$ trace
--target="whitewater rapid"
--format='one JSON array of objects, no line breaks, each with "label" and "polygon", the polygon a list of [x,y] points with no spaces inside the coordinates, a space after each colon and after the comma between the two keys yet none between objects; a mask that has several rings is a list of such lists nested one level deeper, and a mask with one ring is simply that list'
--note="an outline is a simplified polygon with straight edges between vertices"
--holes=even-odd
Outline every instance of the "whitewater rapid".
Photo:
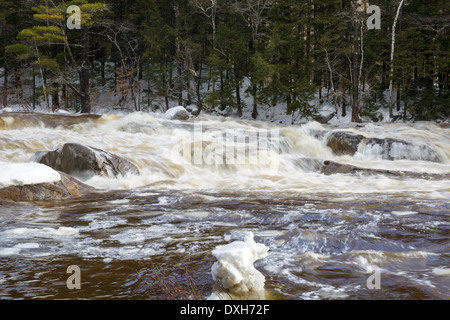
[{"label": "whitewater rapid", "polygon": [[[207,297],[214,291],[211,269],[217,259],[212,254],[215,248],[242,240],[248,232],[254,233],[255,241],[269,248],[267,256],[255,262],[255,268],[265,276],[266,299],[355,299],[448,298],[449,265],[448,244],[450,183],[450,129],[435,123],[362,124],[343,128],[310,123],[300,126],[278,126],[266,123],[214,117],[205,115],[194,120],[174,121],[157,114],[134,113],[79,116],[0,114],[0,164],[29,164],[35,152],[57,149],[67,142],[79,143],[110,152],[125,158],[138,166],[140,174],[113,178],[93,177],[83,182],[100,189],[97,194],[79,200],[38,203],[2,203],[0,207],[0,297],[5,298],[148,298],[165,298],[154,283],[154,263],[160,265],[175,279],[184,279],[184,271],[179,262],[180,256],[187,260],[191,275]],[[383,159],[376,148],[366,148],[362,143],[354,155],[336,156],[326,143],[331,132],[343,130],[371,138],[399,139],[417,145],[426,145],[438,155],[440,162]],[[317,170],[317,161],[327,160],[372,169],[437,174],[437,178],[356,173],[325,175]],[[65,286],[66,267],[79,264],[83,273],[82,292],[69,292]],[[373,267],[379,267],[382,274],[382,290],[369,290],[365,285]],[[232,161],[220,152],[229,148],[246,161]],[[142,287],[147,280],[151,282],[144,293]],[[257,147],[249,141],[258,141]],[[11,183],[10,175],[4,181]]]},{"label": "whitewater rapid", "polygon": [[[85,182],[99,188],[112,189],[130,189],[153,185],[155,189],[243,190],[278,192],[375,193],[414,193],[416,197],[450,198],[448,180],[428,180],[408,178],[398,179],[381,175],[374,176],[342,175],[325,176],[304,165],[298,165],[298,160],[309,158],[334,161],[366,168],[403,171],[422,173],[450,174],[450,130],[433,123],[366,125],[344,129],[347,131],[375,138],[392,138],[430,147],[439,155],[441,162],[401,160],[392,161],[382,159],[375,149],[360,148],[354,156],[336,156],[326,144],[327,135],[338,128],[325,127],[317,123],[310,123],[303,126],[275,126],[264,123],[206,116],[187,122],[171,121],[160,115],[144,113],[135,113],[127,115],[106,114],[95,119],[67,125],[58,125],[57,118],[51,127],[38,121],[31,126],[12,116],[1,116],[0,162],[29,162],[35,152],[55,149],[67,142],[81,143],[119,155],[131,161],[139,167],[141,174],[114,180],[97,177]],[[257,150],[259,158],[256,162],[234,163],[225,160],[219,164],[214,150],[226,150],[230,146],[243,154],[250,153],[248,139],[239,141],[240,135],[244,139],[252,132],[268,132],[268,144]],[[194,163],[195,152],[199,152],[205,163]],[[220,132],[232,132],[231,139]],[[277,141],[270,141],[275,131]]]}]

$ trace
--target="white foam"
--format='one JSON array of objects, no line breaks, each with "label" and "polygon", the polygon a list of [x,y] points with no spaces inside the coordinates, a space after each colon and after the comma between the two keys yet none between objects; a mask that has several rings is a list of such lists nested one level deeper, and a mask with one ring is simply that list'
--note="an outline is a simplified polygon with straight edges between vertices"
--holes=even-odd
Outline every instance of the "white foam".
[{"label": "white foam", "polygon": [[254,267],[254,262],[267,256],[269,248],[264,245],[255,242],[253,233],[249,232],[244,238],[244,241],[236,241],[226,245],[222,245],[215,248],[212,253],[218,260],[212,267],[212,276],[214,281],[218,283],[219,287],[228,291],[234,294],[244,294],[250,292],[261,292],[264,290],[265,276]]},{"label": "white foam", "polygon": [[36,249],[40,247],[41,246],[37,243],[20,243],[22,244],[18,244],[13,247],[7,248],[0,248],[0,256],[11,256],[21,254],[19,253],[23,250],[21,249]]},{"label": "white foam", "polygon": [[15,248],[26,249],[36,249],[40,247],[39,243],[20,243],[22,244],[18,244],[14,246]]},{"label": "white foam", "polygon": [[434,268],[432,271],[435,275],[444,276],[450,276],[450,268]]},{"label": "white foam", "polygon": [[4,231],[7,236],[12,237],[20,238],[24,237],[28,238],[33,237],[42,237],[46,238],[71,236],[79,234],[79,230],[75,228],[67,227],[59,227],[58,229],[50,228],[17,228]]},{"label": "white foam", "polygon": [[117,200],[113,200],[107,202],[110,204],[122,204],[129,203],[130,201],[130,199],[121,199]]},{"label": "white foam", "polygon": [[79,232],[79,230],[75,228],[67,227],[59,227],[58,229],[48,228],[44,228],[43,230],[50,233],[51,235],[59,237],[70,236],[77,235]]},{"label": "white foam", "polygon": [[0,248],[0,256],[10,256],[19,254],[21,250],[22,249],[14,247],[12,248]]},{"label": "white foam", "polygon": [[131,230],[131,233],[130,231],[111,236],[111,239],[119,242],[123,244],[134,243],[144,242],[146,240],[146,236],[142,233]]},{"label": "white foam", "polygon": [[59,173],[51,168],[45,165],[36,163],[0,163],[0,188],[3,188],[16,185],[22,186],[23,185],[28,185],[44,183],[52,183],[60,181],[61,177]]},{"label": "white foam", "polygon": [[408,216],[418,214],[418,212],[412,211],[392,211],[391,213],[396,216]]}]

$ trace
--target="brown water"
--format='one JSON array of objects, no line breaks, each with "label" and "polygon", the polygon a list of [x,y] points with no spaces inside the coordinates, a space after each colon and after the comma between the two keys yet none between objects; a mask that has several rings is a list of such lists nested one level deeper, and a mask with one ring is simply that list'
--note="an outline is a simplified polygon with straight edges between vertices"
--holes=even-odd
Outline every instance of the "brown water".
[{"label": "brown water", "polygon": [[[450,232],[450,186],[448,178],[425,179],[376,175],[342,175],[326,176],[296,164],[296,159],[307,157],[337,161],[372,168],[450,174],[450,130],[431,123],[372,125],[349,130],[373,137],[385,136],[428,145],[440,155],[441,163],[403,160],[391,161],[380,159],[374,150],[361,150],[354,156],[336,157],[313,132],[336,130],[311,123],[302,127],[276,127],[261,123],[204,117],[194,122],[169,121],[154,115],[136,113],[125,116],[108,115],[86,117],[0,114],[0,162],[28,162],[36,151],[53,149],[66,142],[79,142],[124,156],[139,166],[142,175],[111,179],[95,177],[85,182],[99,188],[100,192],[80,200],[60,202],[0,204],[0,299],[162,299],[169,297],[160,284],[174,285],[193,295],[188,285],[191,280],[204,299],[215,290],[210,271],[215,259],[210,252],[217,246],[241,239],[244,231],[253,231],[256,241],[270,247],[269,255],[255,264],[266,278],[266,299],[450,299]],[[240,133],[255,130],[277,130],[280,134],[281,152],[263,154],[272,160],[262,164],[196,165],[182,150],[187,145],[196,147],[192,126],[201,122],[203,131],[213,133],[202,137],[200,148],[227,143],[217,137],[230,128]],[[81,289],[69,290],[65,282],[70,275],[66,271],[71,264],[81,268]],[[381,289],[368,289],[367,281],[375,267],[379,269]]]}]

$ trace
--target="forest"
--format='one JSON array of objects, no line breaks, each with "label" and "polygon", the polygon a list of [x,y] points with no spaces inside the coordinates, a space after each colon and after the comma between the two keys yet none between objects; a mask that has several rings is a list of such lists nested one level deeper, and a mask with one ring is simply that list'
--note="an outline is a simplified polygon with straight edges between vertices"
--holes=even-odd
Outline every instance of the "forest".
[{"label": "forest", "polygon": [[445,0],[376,0],[372,2],[357,0],[111,0],[103,1],[15,0],[0,0],[0,106],[19,105],[26,111],[33,111],[37,105],[43,105],[49,110],[65,109],[90,114],[102,91],[114,97],[114,107],[121,110],[138,111],[168,110],[170,100],[181,106],[196,105],[196,113],[230,109],[238,118],[247,109],[256,120],[259,107],[282,105],[287,114],[309,117],[317,115],[318,108],[325,98],[331,100],[335,113],[344,116],[350,113],[352,122],[360,122],[362,115],[380,122],[379,108],[387,109],[392,120],[413,121],[447,119],[450,115],[450,40],[450,3]]}]

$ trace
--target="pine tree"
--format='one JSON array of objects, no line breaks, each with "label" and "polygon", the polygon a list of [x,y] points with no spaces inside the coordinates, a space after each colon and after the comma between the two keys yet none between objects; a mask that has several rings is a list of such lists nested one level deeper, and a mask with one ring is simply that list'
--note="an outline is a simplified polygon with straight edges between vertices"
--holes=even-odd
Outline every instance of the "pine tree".
[{"label": "pine tree", "polygon": [[267,73],[270,79],[270,83],[266,91],[272,97],[273,105],[277,101],[286,103],[287,107],[286,114],[292,114],[296,112],[302,117],[311,116],[315,113],[315,106],[310,105],[309,101],[313,98],[313,94],[316,89],[312,82],[311,71],[312,57],[308,49],[308,45],[303,39],[308,36],[309,28],[304,22],[307,16],[310,14],[309,7],[304,4],[297,1],[284,1],[275,5],[271,11],[271,19],[269,41],[265,52],[267,56],[267,60],[272,67],[272,71]]}]

